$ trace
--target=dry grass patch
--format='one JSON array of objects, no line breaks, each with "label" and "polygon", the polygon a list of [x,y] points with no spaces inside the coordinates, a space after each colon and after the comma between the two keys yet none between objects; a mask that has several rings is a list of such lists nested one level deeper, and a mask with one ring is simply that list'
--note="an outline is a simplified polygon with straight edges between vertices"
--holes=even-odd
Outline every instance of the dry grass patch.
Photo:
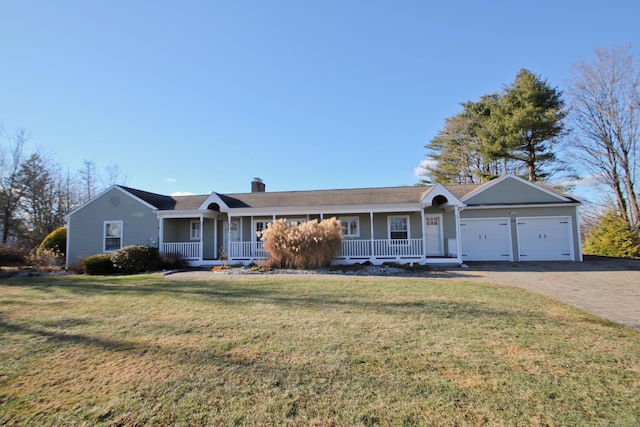
[{"label": "dry grass patch", "polygon": [[4,280],[0,287],[0,424],[17,425],[425,425],[632,425],[640,423],[640,334],[579,311],[517,289],[456,282],[406,278],[382,278],[327,276],[221,276],[213,282],[179,282],[153,275],[144,276],[31,278]]}]

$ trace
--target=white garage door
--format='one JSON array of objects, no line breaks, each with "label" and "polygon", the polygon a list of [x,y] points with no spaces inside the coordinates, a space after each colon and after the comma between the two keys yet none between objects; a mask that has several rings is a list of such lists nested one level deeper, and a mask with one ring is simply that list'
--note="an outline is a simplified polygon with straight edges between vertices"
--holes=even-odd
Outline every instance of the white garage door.
[{"label": "white garage door", "polygon": [[490,219],[460,219],[462,259],[466,261],[512,261],[511,236],[509,222],[509,218],[494,218]]},{"label": "white garage door", "polygon": [[520,261],[569,260],[573,260],[571,222],[569,217],[565,217],[539,218],[518,218],[517,225],[519,252],[519,257]]}]

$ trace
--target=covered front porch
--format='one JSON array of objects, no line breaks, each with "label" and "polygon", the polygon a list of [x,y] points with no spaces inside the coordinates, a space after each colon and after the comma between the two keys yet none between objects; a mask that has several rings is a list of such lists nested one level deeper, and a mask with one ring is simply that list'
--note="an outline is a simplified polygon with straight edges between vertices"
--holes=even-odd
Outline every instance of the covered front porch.
[{"label": "covered front porch", "polygon": [[[334,264],[354,264],[368,261],[378,265],[387,262],[430,264],[461,264],[458,234],[458,209],[443,209],[435,206],[414,211],[376,212],[340,212],[302,215],[296,212],[286,216],[292,223],[332,217],[337,217],[343,223],[344,239],[334,260]],[[258,236],[267,224],[285,216],[270,215],[233,216],[217,211],[176,213],[160,216],[160,252],[178,254],[194,266],[239,263],[247,265],[266,259],[268,254]]]}]

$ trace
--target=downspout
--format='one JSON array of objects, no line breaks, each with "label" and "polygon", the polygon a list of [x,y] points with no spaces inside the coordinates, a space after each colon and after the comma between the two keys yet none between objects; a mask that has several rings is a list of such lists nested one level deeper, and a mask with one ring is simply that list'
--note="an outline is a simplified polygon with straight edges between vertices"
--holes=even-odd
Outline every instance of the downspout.
[{"label": "downspout", "polygon": [[[571,228],[574,228],[573,232],[575,233],[577,232],[578,247],[577,248],[579,255],[579,262],[583,262],[582,241],[580,226],[581,219],[580,218],[579,206],[575,206],[576,220],[576,224]],[[575,245],[575,237],[572,240],[572,245]],[[573,261],[575,261],[575,253],[574,257]],[[67,229],[67,234],[69,231]]]}]

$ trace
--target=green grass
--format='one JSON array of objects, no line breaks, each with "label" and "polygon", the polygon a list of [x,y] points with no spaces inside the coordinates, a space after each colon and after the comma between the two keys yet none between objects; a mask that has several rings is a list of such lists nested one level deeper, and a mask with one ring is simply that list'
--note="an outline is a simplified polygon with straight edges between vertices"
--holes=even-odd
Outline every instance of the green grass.
[{"label": "green grass", "polygon": [[394,425],[471,425],[628,426],[640,424],[640,334],[569,307],[518,289],[441,280],[304,275],[297,277],[272,275],[222,276],[214,282],[181,282],[155,275],[107,277],[75,276],[0,280],[0,425]]}]

